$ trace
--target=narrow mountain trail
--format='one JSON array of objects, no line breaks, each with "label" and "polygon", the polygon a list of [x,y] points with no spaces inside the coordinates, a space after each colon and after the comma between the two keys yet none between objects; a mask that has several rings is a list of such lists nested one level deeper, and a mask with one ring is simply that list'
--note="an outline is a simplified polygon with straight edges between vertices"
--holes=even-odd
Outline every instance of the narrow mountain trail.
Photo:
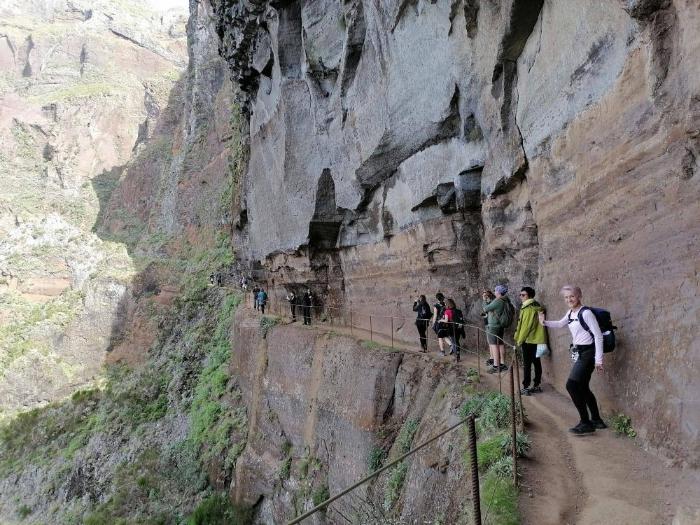
[{"label": "narrow mountain trail", "polygon": [[[661,524],[700,525],[700,472],[692,470],[666,466],[663,460],[644,450],[631,439],[619,437],[610,429],[598,431],[591,435],[577,436],[568,432],[568,428],[577,422],[577,414],[569,398],[545,384],[543,393],[522,398],[527,417],[526,431],[530,436],[533,444],[527,458],[521,460],[522,473],[519,505],[522,525],[657,525]],[[479,367],[477,355],[465,351],[459,364],[451,357],[442,357],[432,346],[427,355],[439,361],[450,361],[456,366],[481,368],[481,387],[509,392],[508,374],[492,375],[485,373],[485,348],[479,357],[482,361]],[[299,327],[349,336],[366,341],[370,334],[365,329],[315,323],[309,328],[299,323]],[[420,354],[416,347],[375,333],[372,337],[374,343],[398,351]]]}]

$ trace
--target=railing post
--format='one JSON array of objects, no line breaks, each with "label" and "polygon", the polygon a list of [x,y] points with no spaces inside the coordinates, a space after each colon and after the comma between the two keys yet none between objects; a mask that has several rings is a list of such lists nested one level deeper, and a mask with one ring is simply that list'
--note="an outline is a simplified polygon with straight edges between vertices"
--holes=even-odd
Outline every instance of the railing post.
[{"label": "railing post", "polygon": [[391,320],[391,344],[392,350],[394,347],[394,319],[392,315]]},{"label": "railing post", "polygon": [[354,311],[350,310],[350,326],[351,336],[353,336],[353,312]]},{"label": "railing post", "polygon": [[470,453],[470,458],[472,478],[472,494],[474,521],[475,525],[481,525],[480,495],[477,453],[475,422],[475,417],[472,413],[468,420],[468,437]]},{"label": "railing post", "polygon": [[511,398],[511,420],[512,442],[513,473],[513,478],[514,486],[517,486],[517,454],[516,431],[515,402],[515,394],[514,375],[513,366],[511,366],[510,374]]},{"label": "railing post", "polygon": [[370,331],[370,341],[373,341],[373,334],[372,317],[370,313],[369,317]]},{"label": "railing post", "polygon": [[521,384],[519,368],[519,356],[517,346],[514,349],[515,374],[517,375],[515,377],[517,389],[519,406],[520,418],[520,430],[523,431],[524,429],[524,417],[522,401],[522,395],[520,386]]}]

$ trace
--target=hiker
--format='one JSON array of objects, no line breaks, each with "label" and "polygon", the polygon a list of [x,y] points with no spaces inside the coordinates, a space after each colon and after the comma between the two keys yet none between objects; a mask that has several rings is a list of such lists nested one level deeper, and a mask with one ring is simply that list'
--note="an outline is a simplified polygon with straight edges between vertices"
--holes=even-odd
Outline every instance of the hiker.
[{"label": "hiker", "polygon": [[491,300],[488,299],[487,289],[482,292],[483,306],[483,311],[487,313],[487,339],[493,364],[486,372],[493,373],[508,370],[508,366],[504,363],[505,359],[505,345],[503,339],[505,329],[509,323],[507,318],[508,310],[512,306],[508,297],[506,297],[508,290],[507,286],[503,285],[497,285],[494,290],[495,299]]},{"label": "hiker", "polygon": [[426,295],[420,295],[417,300],[413,304],[413,311],[417,313],[416,321],[415,321],[419,336],[422,352],[427,352],[427,331],[431,317],[431,311],[430,306],[426,299]]},{"label": "hiker", "polygon": [[444,307],[440,321],[438,323],[438,329],[437,333],[440,355],[445,356],[444,344],[448,344],[451,348],[450,355],[454,352],[453,342],[451,336],[453,329],[453,324],[455,304],[451,298],[444,301]]},{"label": "hiker", "polygon": [[438,292],[435,297],[438,301],[433,306],[433,314],[431,318],[431,324],[433,331],[437,334],[439,331],[439,323],[443,316],[445,305],[444,295],[440,292]]},{"label": "hiker", "polygon": [[266,313],[265,312],[265,308],[268,297],[263,287],[260,287],[260,289],[257,295],[257,300],[258,306],[262,314]]},{"label": "hiker", "polygon": [[216,282],[217,286],[221,287],[223,284],[223,275],[219,272],[217,272],[216,277]]},{"label": "hiker", "polygon": [[213,273],[211,273],[209,277],[210,286],[215,284],[215,274]]},{"label": "hiker", "polygon": [[292,316],[292,322],[296,322],[296,314],[297,298],[294,292],[292,290],[286,297],[286,299],[289,303]]},{"label": "hiker", "polygon": [[313,303],[313,297],[311,292],[308,288],[303,297],[303,307],[304,325],[311,325],[311,311]]},{"label": "hiker", "polygon": [[[542,376],[542,368],[541,361],[537,354],[538,345],[547,343],[547,336],[546,329],[538,321],[538,315],[544,308],[534,299],[535,291],[532,287],[524,286],[519,293],[522,304],[514,337],[516,346],[520,346],[523,354],[523,365],[524,373],[521,394],[526,395],[542,392],[540,385]],[[531,370],[533,366],[535,371],[534,380],[531,388]]]},{"label": "hiker", "polygon": [[260,287],[256,284],[253,288],[252,290],[254,303],[254,309],[258,311],[258,295],[260,291]]},{"label": "hiker", "polygon": [[564,317],[557,321],[546,321],[545,312],[539,312],[538,316],[541,326],[553,328],[560,328],[568,326],[572,336],[572,343],[570,348],[573,364],[566,386],[572,400],[580,416],[580,422],[575,426],[569,429],[572,433],[580,435],[595,432],[595,430],[607,428],[600,415],[596,399],[589,386],[591,376],[594,370],[603,371],[603,336],[596,318],[590,308],[584,307],[581,301],[582,293],[579,287],[567,285],[562,288],[561,292],[569,309]]},{"label": "hiker", "polygon": [[[455,354],[455,360],[459,362],[460,360],[460,352],[461,348],[460,343],[460,339],[466,337],[464,325],[465,321],[462,310],[456,307],[456,304],[452,300],[453,308],[453,323],[451,326],[452,346],[450,354]],[[448,299],[447,304],[450,304]]]}]

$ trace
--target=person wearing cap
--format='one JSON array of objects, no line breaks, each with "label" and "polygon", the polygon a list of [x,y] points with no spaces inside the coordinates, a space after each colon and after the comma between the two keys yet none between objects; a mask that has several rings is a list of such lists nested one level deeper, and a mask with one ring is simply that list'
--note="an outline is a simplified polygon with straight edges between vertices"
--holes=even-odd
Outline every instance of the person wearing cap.
[{"label": "person wearing cap", "polygon": [[486,331],[491,357],[493,360],[493,366],[487,370],[490,374],[509,369],[505,363],[505,347],[503,339],[505,327],[502,327],[499,320],[506,304],[508,288],[504,285],[499,285],[494,288],[495,299],[490,300],[486,292],[482,293],[483,305],[483,310],[487,315],[487,326]]}]

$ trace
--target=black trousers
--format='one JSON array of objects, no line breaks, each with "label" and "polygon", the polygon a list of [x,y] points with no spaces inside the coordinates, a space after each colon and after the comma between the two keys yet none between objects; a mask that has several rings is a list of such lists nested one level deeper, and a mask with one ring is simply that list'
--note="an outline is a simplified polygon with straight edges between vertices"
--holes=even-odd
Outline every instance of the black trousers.
[{"label": "black trousers", "polygon": [[295,305],[296,304],[290,303],[290,308],[293,321],[294,320],[296,320]]},{"label": "black trousers", "polygon": [[522,343],[524,373],[523,376],[523,388],[530,388],[531,378],[531,369],[534,365],[535,373],[534,382],[533,386],[537,387],[541,384],[542,370],[541,359],[536,357],[537,344]]},{"label": "black trousers", "polygon": [[573,366],[566,384],[567,390],[580,415],[581,422],[588,423],[592,419],[599,420],[600,416],[596,399],[589,386],[590,380],[595,367],[595,352],[594,345],[588,345],[585,347],[579,347],[579,357]]},{"label": "black trousers", "polygon": [[262,314],[266,313],[265,312],[265,309],[266,303],[262,302],[260,303],[259,304],[259,308]]},{"label": "black trousers", "polygon": [[310,325],[311,323],[311,307],[309,306],[304,306],[303,308],[304,324],[306,325]]},{"label": "black trousers", "polygon": [[419,335],[420,343],[422,349],[427,351],[427,331],[430,319],[417,319],[416,324]]}]

